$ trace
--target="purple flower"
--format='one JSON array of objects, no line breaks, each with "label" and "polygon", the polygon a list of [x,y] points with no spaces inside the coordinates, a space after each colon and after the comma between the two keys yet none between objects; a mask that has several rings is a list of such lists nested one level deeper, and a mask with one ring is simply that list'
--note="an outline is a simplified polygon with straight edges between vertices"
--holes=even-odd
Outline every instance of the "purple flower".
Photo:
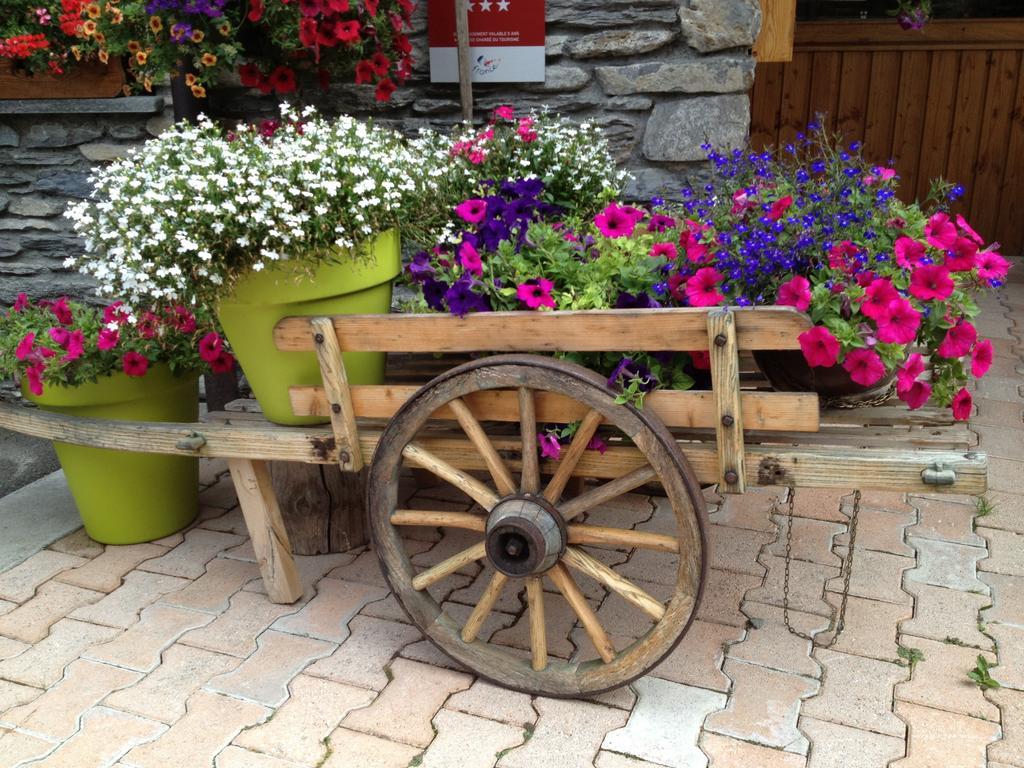
[{"label": "purple flower", "polygon": [[428,279],[435,274],[435,269],[430,263],[430,256],[424,251],[420,251],[414,255],[412,261],[407,265],[406,269],[409,274],[411,279],[415,282],[422,282]]},{"label": "purple flower", "polygon": [[425,301],[430,308],[436,311],[445,311],[444,301],[447,287],[443,282],[429,278],[423,281],[422,288]]},{"label": "purple flower", "polygon": [[661,233],[676,226],[676,222],[673,217],[662,214],[653,214],[647,224],[647,231],[652,232]]},{"label": "purple flower", "polygon": [[615,309],[634,309],[657,308],[661,306],[657,301],[644,292],[633,295],[626,292],[621,292],[618,297],[615,304]]},{"label": "purple flower", "polygon": [[445,292],[444,298],[451,313],[460,317],[472,312],[482,312],[492,310],[487,297],[479,294],[472,290],[477,283],[469,278],[468,274],[462,277]]},{"label": "purple flower", "polygon": [[634,380],[638,382],[640,391],[645,392],[650,392],[658,386],[658,380],[648,368],[628,357],[624,357],[614,369],[607,382],[609,387],[613,389],[617,387],[625,388]]}]

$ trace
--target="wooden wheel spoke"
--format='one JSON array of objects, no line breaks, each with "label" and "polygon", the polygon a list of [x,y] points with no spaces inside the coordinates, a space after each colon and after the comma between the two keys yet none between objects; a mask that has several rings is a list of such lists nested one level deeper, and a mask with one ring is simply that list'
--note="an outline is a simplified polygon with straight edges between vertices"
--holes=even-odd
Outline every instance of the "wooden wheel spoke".
[{"label": "wooden wheel spoke", "polygon": [[447,404],[454,413],[462,429],[480,454],[486,464],[500,495],[505,496],[513,494],[516,490],[512,475],[485,432],[480,423],[465,402],[460,398],[455,398]]},{"label": "wooden wheel spoke", "polygon": [[657,477],[657,471],[648,464],[632,471],[621,477],[603,484],[568,501],[559,506],[563,519],[567,521],[599,505],[610,501],[643,485]]},{"label": "wooden wheel spoke", "polygon": [[460,634],[464,642],[472,642],[477,636],[484,623],[497,601],[508,579],[506,575],[500,572],[495,572],[483,593],[479,601],[468,618]]},{"label": "wooden wheel spoke", "polygon": [[466,512],[457,512],[426,510],[399,509],[392,513],[390,520],[393,525],[435,527],[448,527],[483,532],[486,526],[486,518],[482,515]]},{"label": "wooden wheel spoke", "polygon": [[431,586],[464,566],[481,559],[485,557],[485,543],[482,541],[452,556],[438,564],[420,573],[412,579],[412,585],[415,590],[421,591]]},{"label": "wooden wheel spoke", "polygon": [[581,524],[568,525],[568,543],[573,544],[620,547],[630,549],[637,548],[677,554],[679,550],[679,540],[671,536],[611,527]]},{"label": "wooden wheel spoke", "polygon": [[537,493],[540,488],[540,477],[538,453],[535,403],[532,390],[520,386],[518,394],[522,447],[522,470],[521,491],[528,493]]},{"label": "wooden wheel spoke", "polygon": [[498,502],[498,496],[483,483],[415,443],[409,443],[402,451],[403,455],[412,464],[427,470],[463,491],[488,512]]},{"label": "wooden wheel spoke", "polygon": [[548,659],[546,637],[546,627],[544,610],[542,577],[537,576],[528,580],[526,585],[530,627],[532,662],[532,668],[537,671],[542,671],[547,667]]},{"label": "wooden wheel spoke", "polygon": [[638,586],[618,574],[603,563],[577,548],[571,546],[566,548],[563,561],[575,569],[600,582],[649,615],[656,621],[660,621],[665,613],[664,605]]},{"label": "wooden wheel spoke", "polygon": [[544,497],[551,503],[556,504],[561,496],[579,461],[604,417],[600,412],[592,409],[586,414],[575,434],[572,441],[561,457],[556,471],[543,493]]},{"label": "wooden wheel spoke", "polygon": [[587,602],[575,581],[563,564],[559,561],[547,573],[553,582],[573,609],[602,659],[606,663],[610,662],[616,657],[616,651],[611,641],[593,610]]}]

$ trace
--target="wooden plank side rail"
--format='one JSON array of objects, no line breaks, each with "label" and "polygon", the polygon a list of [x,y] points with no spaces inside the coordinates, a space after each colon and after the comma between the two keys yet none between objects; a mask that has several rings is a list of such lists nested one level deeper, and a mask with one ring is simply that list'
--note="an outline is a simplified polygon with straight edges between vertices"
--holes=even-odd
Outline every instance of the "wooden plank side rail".
[{"label": "wooden plank side rail", "polygon": [[[706,323],[707,308],[673,308],[652,310],[592,310],[576,312],[497,312],[473,313],[462,318],[440,314],[342,315],[332,317],[343,352],[463,352],[598,351],[643,349],[653,351],[708,350]],[[799,349],[798,335],[811,327],[810,318],[790,307],[763,307],[735,309],[738,345],[743,350]],[[311,351],[314,347],[308,317],[289,317],[279,322],[274,331],[275,343],[280,351]]]}]

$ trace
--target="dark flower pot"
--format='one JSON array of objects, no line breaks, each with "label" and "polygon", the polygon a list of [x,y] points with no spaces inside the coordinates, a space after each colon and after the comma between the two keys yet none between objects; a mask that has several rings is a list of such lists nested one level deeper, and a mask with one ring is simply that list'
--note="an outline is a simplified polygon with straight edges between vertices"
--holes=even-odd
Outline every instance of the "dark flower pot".
[{"label": "dark flower pot", "polygon": [[895,372],[888,374],[875,384],[867,387],[851,380],[847,371],[839,364],[828,368],[809,366],[800,350],[763,350],[753,352],[754,359],[775,390],[789,392],[814,392],[825,398],[835,399],[846,405],[869,404],[889,390],[895,377]]}]

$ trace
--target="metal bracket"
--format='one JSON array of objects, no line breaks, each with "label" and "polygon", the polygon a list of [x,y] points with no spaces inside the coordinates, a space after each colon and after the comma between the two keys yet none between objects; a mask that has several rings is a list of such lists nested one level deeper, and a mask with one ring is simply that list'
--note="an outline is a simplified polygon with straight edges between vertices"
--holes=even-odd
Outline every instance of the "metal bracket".
[{"label": "metal bracket", "polygon": [[957,479],[957,475],[954,469],[943,462],[936,462],[924,469],[921,474],[922,482],[927,485],[934,485],[939,486],[954,485]]},{"label": "metal bracket", "polygon": [[199,433],[193,432],[188,436],[180,440],[175,444],[175,448],[179,450],[184,450],[196,452],[200,450],[207,442],[205,437]]}]

